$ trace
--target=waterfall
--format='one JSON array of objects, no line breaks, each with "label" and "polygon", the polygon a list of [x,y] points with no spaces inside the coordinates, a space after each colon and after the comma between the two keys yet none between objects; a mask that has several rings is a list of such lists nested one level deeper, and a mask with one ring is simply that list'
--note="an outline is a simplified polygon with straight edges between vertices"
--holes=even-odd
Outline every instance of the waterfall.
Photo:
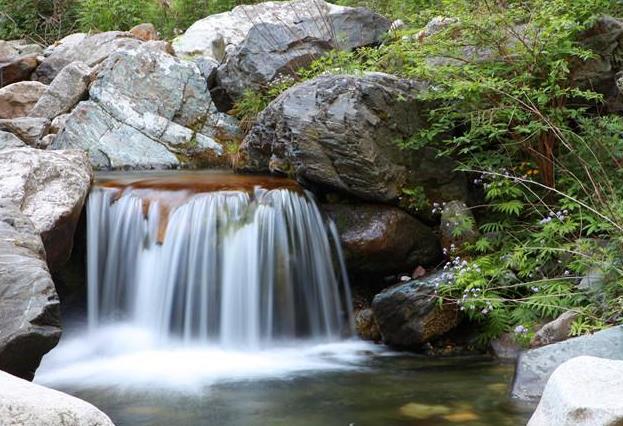
[{"label": "waterfall", "polygon": [[149,330],[164,344],[216,344],[224,348],[243,349],[265,348],[296,339],[331,342],[352,334],[351,297],[335,227],[324,219],[310,195],[287,189],[206,192],[187,196],[185,201],[170,207],[156,197],[146,197],[141,190],[95,187],[90,195],[87,208],[88,270],[88,318],[91,331],[115,323],[129,323]]}]

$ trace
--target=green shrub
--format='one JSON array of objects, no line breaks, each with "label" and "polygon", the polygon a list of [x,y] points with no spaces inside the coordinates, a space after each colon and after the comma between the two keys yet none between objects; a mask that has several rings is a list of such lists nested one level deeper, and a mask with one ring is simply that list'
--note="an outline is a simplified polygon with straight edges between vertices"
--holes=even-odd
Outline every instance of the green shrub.
[{"label": "green shrub", "polygon": [[27,38],[44,45],[50,44],[75,30],[75,0],[0,0],[0,39],[12,39]]}]

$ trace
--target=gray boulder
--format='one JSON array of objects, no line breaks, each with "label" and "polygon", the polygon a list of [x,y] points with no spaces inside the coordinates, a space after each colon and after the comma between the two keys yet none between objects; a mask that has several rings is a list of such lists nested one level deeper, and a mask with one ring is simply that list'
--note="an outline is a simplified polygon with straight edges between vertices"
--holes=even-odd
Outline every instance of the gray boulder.
[{"label": "gray boulder", "polygon": [[537,409],[529,421],[528,426],[591,426],[604,425],[613,426],[623,424],[623,362],[619,361],[586,356],[580,356],[567,361],[558,367],[551,376],[548,381]]},{"label": "gray boulder", "polygon": [[92,171],[86,153],[79,151],[47,151],[30,148],[16,148],[0,150],[0,200],[19,206],[21,211],[29,218],[40,235],[46,250],[48,265],[54,271],[68,260],[72,247],[74,231],[92,180]]},{"label": "gray boulder", "polygon": [[87,65],[82,62],[73,62],[63,68],[35,104],[29,114],[32,117],[46,118],[51,120],[60,115],[68,112],[81,100],[87,96],[91,75],[91,70]]},{"label": "gray boulder", "polygon": [[11,148],[20,148],[28,146],[14,134],[4,131],[0,131],[0,150]]},{"label": "gray boulder", "polygon": [[407,348],[418,348],[423,344],[450,331],[460,323],[460,314],[455,304],[444,304],[440,306],[436,294],[436,288],[443,278],[441,274],[435,274],[429,277],[396,285],[385,290],[375,296],[372,303],[372,308],[384,342],[389,345]]},{"label": "gray boulder", "polygon": [[556,368],[569,359],[584,355],[623,360],[623,326],[618,326],[590,335],[578,337],[539,348],[529,350],[521,354],[517,363],[516,371],[512,389],[512,397],[527,400],[535,400],[540,397],[547,381]]},{"label": "gray boulder", "polygon": [[404,187],[421,185],[430,199],[463,199],[467,193],[465,177],[454,173],[455,163],[447,158],[438,158],[434,150],[426,148],[417,152],[401,150],[396,142],[410,136],[425,124],[417,94],[427,87],[423,82],[402,79],[382,73],[372,73],[362,76],[338,75],[324,76],[296,85],[283,93],[268,106],[241,145],[238,166],[240,170],[259,173],[273,172],[291,175],[304,185],[338,190],[364,199],[385,202],[398,200]]},{"label": "gray boulder", "polygon": [[322,208],[335,223],[337,227],[348,268],[351,273],[375,273],[379,275],[413,271],[418,266],[430,266],[440,259],[442,254],[440,243],[431,229],[399,208],[384,205],[366,204],[325,204]]},{"label": "gray boulder", "polygon": [[21,39],[19,40],[0,40],[0,62],[10,61],[24,55],[41,54],[44,50],[38,45],[30,42],[26,40]]},{"label": "gray boulder", "polygon": [[142,42],[129,32],[112,31],[89,35],[82,33],[78,33],[67,36],[44,51],[44,59],[33,74],[33,80],[37,80],[45,84],[50,84],[64,67],[73,62],[79,61],[84,62],[87,66],[92,67],[102,62],[113,53],[121,50],[132,49],[140,45]]},{"label": "gray boulder", "polygon": [[22,117],[9,119],[0,119],[0,130],[7,131],[13,133],[30,146],[36,147],[40,139],[47,135],[50,125],[50,121],[44,118]]},{"label": "gray boulder", "polygon": [[7,426],[19,426],[23,425],[42,426],[114,426],[111,420],[105,414],[89,403],[64,393],[22,380],[8,374],[0,372],[0,423]]},{"label": "gray boulder", "polygon": [[[54,284],[46,266],[45,252],[40,236],[29,219],[15,206],[0,198],[0,331],[0,369],[31,381],[42,357],[56,345],[61,335],[59,303]],[[0,423],[4,424],[6,414],[0,414]],[[0,395],[0,412],[5,408]],[[0,384],[0,393],[6,392],[5,386]],[[4,176],[1,181],[5,183]]]},{"label": "gray boulder", "polygon": [[27,116],[45,91],[47,87],[41,83],[32,81],[23,81],[6,86],[0,89],[0,119],[8,119]]},{"label": "gray boulder", "polygon": [[218,68],[217,90],[225,92],[230,99],[237,99],[247,90],[255,90],[265,87],[279,76],[292,75],[300,67],[307,65],[330,50],[337,49],[346,50],[378,43],[390,27],[390,21],[364,8],[353,8],[334,5],[321,0],[302,1],[298,0],[287,2],[267,2],[254,5],[238,6],[229,12],[210,16],[195,23],[181,36],[174,40],[173,45],[178,56],[195,58],[200,57],[209,58],[223,64]]},{"label": "gray boulder", "polygon": [[207,88],[207,82],[194,63],[178,59],[164,51],[160,42],[147,42],[134,49],[118,51],[101,64],[96,79],[89,88],[90,100],[82,102],[70,113],[52,145],[53,149],[79,148],[88,151],[93,165],[98,169],[125,169],[172,168],[198,161],[205,166],[224,163],[223,146],[212,137],[221,136],[230,119],[216,111]]}]

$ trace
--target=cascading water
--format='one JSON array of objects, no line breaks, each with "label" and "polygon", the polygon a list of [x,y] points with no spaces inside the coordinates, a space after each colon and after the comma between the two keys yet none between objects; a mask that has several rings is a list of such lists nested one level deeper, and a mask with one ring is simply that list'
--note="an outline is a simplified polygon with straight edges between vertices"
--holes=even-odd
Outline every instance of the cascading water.
[{"label": "cascading water", "polygon": [[[317,341],[333,341],[350,334],[351,318],[349,289],[333,227],[325,222],[314,201],[302,194],[285,189],[257,189],[252,193],[230,191],[196,194],[163,217],[160,201],[146,202],[138,191],[97,188],[90,195],[88,203],[88,308],[90,329],[94,329],[119,321],[128,322],[152,331],[163,343],[180,342],[187,344],[215,343],[224,347],[254,349],[272,346],[281,341],[296,339],[311,339]],[[159,230],[168,218],[164,235]]]}]

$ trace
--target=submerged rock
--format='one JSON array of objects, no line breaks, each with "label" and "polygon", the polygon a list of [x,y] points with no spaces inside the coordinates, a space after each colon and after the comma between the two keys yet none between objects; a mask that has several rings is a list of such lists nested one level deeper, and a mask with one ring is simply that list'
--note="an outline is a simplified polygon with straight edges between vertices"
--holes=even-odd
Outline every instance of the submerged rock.
[{"label": "submerged rock", "polygon": [[584,355],[623,360],[623,326],[616,326],[591,335],[577,337],[522,353],[518,361],[512,389],[512,397],[527,400],[535,400],[540,397],[547,381],[556,368],[569,359]]},{"label": "submerged rock", "polygon": [[0,423],[9,426],[27,425],[97,426],[115,426],[105,414],[89,403],[64,393],[22,380],[5,373],[0,372]]},{"label": "submerged rock", "polygon": [[0,119],[8,119],[27,116],[48,87],[43,84],[38,82],[28,81],[23,81],[6,86],[0,89]]},{"label": "submerged rock", "polygon": [[46,250],[48,265],[54,271],[69,258],[73,243],[73,234],[92,180],[92,172],[86,153],[79,151],[46,151],[30,148],[17,148],[0,151],[0,201],[14,203],[30,219],[41,236]]},{"label": "submerged rock", "polygon": [[320,56],[333,49],[347,50],[378,43],[390,27],[390,21],[367,9],[338,6],[319,0],[285,2],[267,2],[254,5],[239,6],[228,12],[210,16],[196,22],[181,36],[174,40],[173,45],[177,56],[189,58],[208,58],[222,64],[218,69],[217,84],[219,92],[226,94],[226,99],[220,103],[231,105],[231,100],[239,98],[247,90],[255,90],[266,87],[270,82],[283,75],[292,75],[300,67],[307,65]]},{"label": "submerged rock", "polygon": [[90,100],[82,102],[70,113],[52,145],[53,149],[79,148],[89,152],[93,166],[99,169],[128,169],[171,168],[190,163],[190,159],[202,161],[204,165],[219,165],[225,161],[223,146],[213,138],[229,131],[229,118],[216,111],[207,88],[207,82],[194,63],[178,59],[164,51],[158,42],[148,42],[134,49],[118,51],[110,56],[100,67],[95,81],[89,89]]},{"label": "submerged rock", "polygon": [[424,119],[420,112],[420,102],[415,96],[427,86],[419,81],[406,80],[382,73],[373,73],[362,76],[336,75],[319,77],[294,86],[275,99],[258,118],[257,123],[243,142],[240,149],[239,168],[244,171],[263,173],[272,172],[295,176],[302,184],[334,189],[365,199],[384,202],[397,200],[406,186],[422,186],[430,197],[441,193],[445,199],[463,199],[467,192],[465,178],[454,173],[455,163],[447,158],[438,158],[434,150],[426,148],[417,152],[402,150],[396,142],[410,136],[424,125]]},{"label": "submerged rock", "polygon": [[431,229],[399,208],[384,205],[366,204],[324,204],[323,209],[335,222],[337,227],[348,268],[351,273],[365,273],[388,274],[414,270],[419,265],[429,266],[441,258],[441,245]]},{"label": "submerged rock", "polygon": [[623,361],[604,359],[588,356],[580,356],[569,360],[558,367],[549,378],[538,407],[529,422],[527,426],[572,426],[619,425],[623,424]]},{"label": "submerged rock", "polygon": [[[56,345],[61,335],[59,303],[54,284],[46,266],[45,251],[39,234],[29,219],[15,206],[0,198],[0,369],[21,377],[31,380],[42,356]],[[7,418],[6,405],[2,403],[8,389],[3,382],[0,386],[0,423],[11,422],[11,417]],[[7,181],[3,175],[1,180],[3,184]]]},{"label": "submerged rock", "polygon": [[427,342],[448,332],[458,325],[460,321],[460,316],[456,305],[450,304],[439,305],[436,293],[436,285],[441,279],[441,274],[435,274],[430,277],[393,286],[376,295],[372,303],[372,308],[385,343],[393,346],[411,348],[416,348]]}]

